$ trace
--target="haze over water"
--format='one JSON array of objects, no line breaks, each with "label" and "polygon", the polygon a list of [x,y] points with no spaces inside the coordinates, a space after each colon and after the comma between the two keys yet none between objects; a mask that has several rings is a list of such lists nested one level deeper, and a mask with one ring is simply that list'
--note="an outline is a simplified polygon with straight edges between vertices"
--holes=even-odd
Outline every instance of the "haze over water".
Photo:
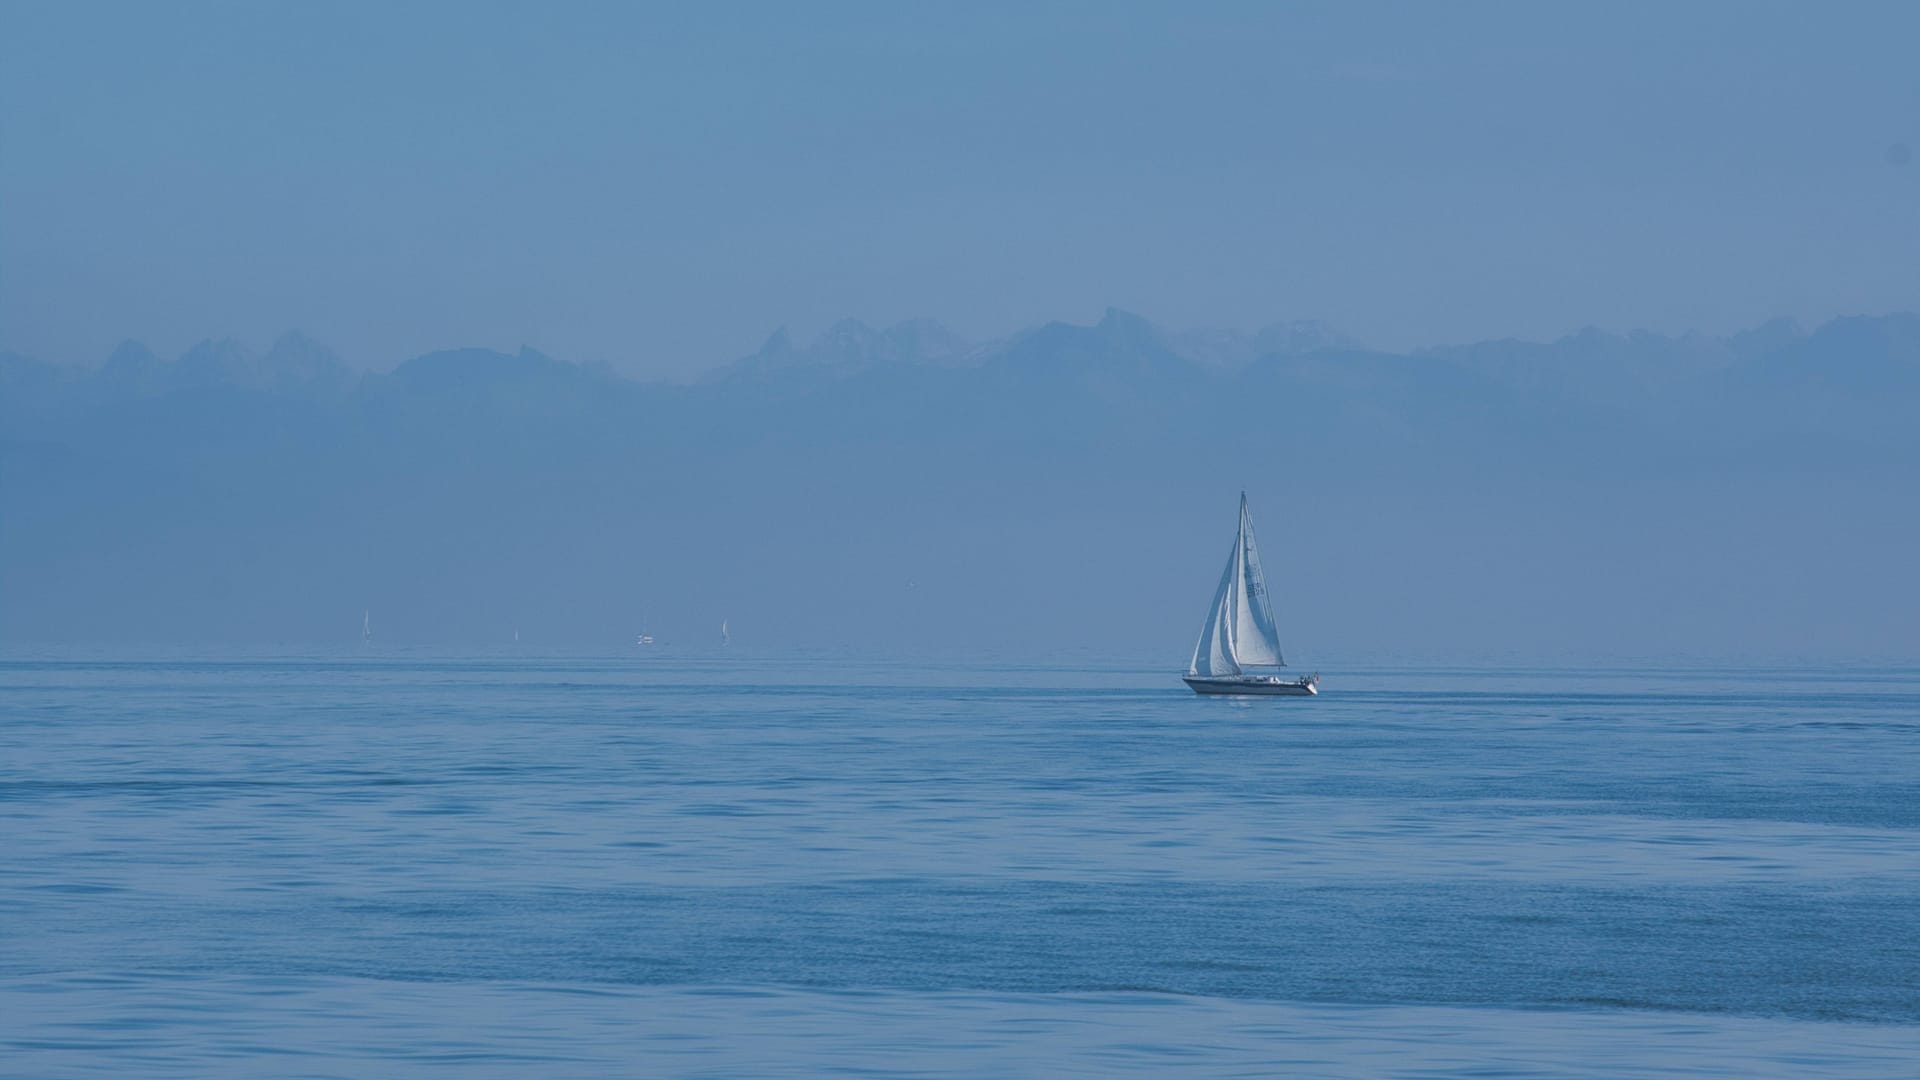
[{"label": "haze over water", "polygon": [[[1303,5],[1262,2],[780,5],[0,3],[0,1076],[1533,1076],[1920,1075],[1920,424],[1920,84],[1912,76],[1920,6],[1905,4]],[[1292,674],[1321,674],[1315,700],[1201,700],[1179,682],[1244,493]],[[1230,606],[1263,595],[1240,570]]]},{"label": "haze over water", "polygon": [[1330,675],[1320,699],[1201,700],[1176,682],[1177,662],[928,662],[665,649],[605,657],[391,654],[379,650],[302,656],[14,656],[1,674],[0,1072],[23,1076],[794,1074],[865,1068],[881,1075],[1618,1075],[1631,1072],[1907,1076],[1920,1050],[1920,949],[1909,930],[1920,896],[1920,673],[1910,669],[1359,670]]}]

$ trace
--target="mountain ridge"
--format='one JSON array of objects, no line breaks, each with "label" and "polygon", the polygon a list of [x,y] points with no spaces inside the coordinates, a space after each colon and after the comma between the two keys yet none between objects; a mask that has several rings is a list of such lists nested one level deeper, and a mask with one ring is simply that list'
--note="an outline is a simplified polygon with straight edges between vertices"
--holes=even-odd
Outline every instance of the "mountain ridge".
[{"label": "mountain ridge", "polygon": [[[708,370],[690,385],[710,385],[805,374],[842,378],[878,367],[973,367],[1047,365],[1094,369],[1132,366],[1140,374],[1172,364],[1230,373],[1275,357],[1368,355],[1444,361],[1510,377],[1537,372],[1542,365],[1623,365],[1641,373],[1672,374],[1733,367],[1767,359],[1807,366],[1823,354],[1852,363],[1871,354],[1881,373],[1903,379],[1920,370],[1920,313],[1839,316],[1809,330],[1786,316],[1720,337],[1692,332],[1672,336],[1644,330],[1613,332],[1589,326],[1546,342],[1507,337],[1392,352],[1372,349],[1317,320],[1274,323],[1251,333],[1216,329],[1168,330],[1134,313],[1110,307],[1091,325],[1054,320],[996,339],[969,341],[930,317],[909,319],[878,329],[854,317],[840,320],[800,347],[784,327],[775,329],[756,352]],[[160,357],[139,341],[126,340],[93,368],[47,363],[14,351],[0,354],[11,377],[107,382],[140,394],[219,385],[284,394],[343,389],[379,376],[417,383],[430,368],[434,379],[461,376],[493,380],[519,368],[542,368],[551,376],[581,368],[624,382],[650,386],[660,381],[621,375],[603,362],[585,364],[557,359],[523,344],[515,354],[477,346],[441,349],[408,358],[387,372],[353,371],[326,345],[291,330],[260,353],[233,339],[203,339],[172,360]]]},{"label": "mountain ridge", "polygon": [[1920,474],[1920,318],[1906,314],[1834,321],[1809,329],[1774,323],[1723,338],[1581,331],[1550,342],[1491,342],[1395,354],[1304,331],[1252,360],[1223,347],[1199,356],[1175,333],[1116,310],[1089,324],[1055,322],[963,347],[928,323],[879,328],[849,321],[801,347],[777,333],[764,351],[804,357],[702,383],[644,382],[525,348],[441,350],[340,384],[327,352],[298,338],[260,353],[219,341],[169,360],[131,343],[91,371],[0,357],[0,640],[351,640],[369,607],[392,642],[487,640],[518,625],[544,641],[631,642],[636,609],[664,636],[724,609],[753,638],[860,648],[1153,648],[1180,662],[1217,565],[1231,502],[1245,489],[1259,516],[1293,651],[1305,657],[1469,647],[1617,654],[1624,648],[1740,652],[1819,647],[1855,656],[1920,650],[1920,571],[1909,555],[1920,518],[1907,492]]}]

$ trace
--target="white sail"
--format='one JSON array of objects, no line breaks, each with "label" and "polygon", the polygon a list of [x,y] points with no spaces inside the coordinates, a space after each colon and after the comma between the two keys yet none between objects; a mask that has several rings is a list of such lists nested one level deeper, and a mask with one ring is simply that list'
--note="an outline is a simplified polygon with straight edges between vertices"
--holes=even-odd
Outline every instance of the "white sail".
[{"label": "white sail", "polygon": [[1239,567],[1233,643],[1236,662],[1242,666],[1285,667],[1285,662],[1279,646],[1277,628],[1263,573],[1245,493],[1241,496],[1239,534],[1237,542]]},{"label": "white sail", "polygon": [[1241,675],[1244,667],[1285,667],[1246,500],[1243,492],[1236,538],[1190,663],[1190,674],[1215,677]]},{"label": "white sail", "polygon": [[721,628],[721,642],[723,646],[729,644],[728,621],[723,618],[723,622]]},{"label": "white sail", "polygon": [[1225,572],[1218,587],[1196,646],[1188,674],[1206,676],[1234,676],[1242,673],[1232,656],[1232,594],[1236,569],[1239,564],[1239,545],[1237,539]]}]

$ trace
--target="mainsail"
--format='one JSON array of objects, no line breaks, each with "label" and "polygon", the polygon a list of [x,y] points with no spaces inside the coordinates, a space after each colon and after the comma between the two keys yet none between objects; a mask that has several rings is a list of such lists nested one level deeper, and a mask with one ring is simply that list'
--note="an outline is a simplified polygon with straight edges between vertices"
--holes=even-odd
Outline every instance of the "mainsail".
[{"label": "mainsail", "polygon": [[1242,493],[1238,531],[1227,564],[1195,649],[1189,674],[1205,676],[1233,676],[1242,674],[1245,667],[1285,667],[1246,499]]}]

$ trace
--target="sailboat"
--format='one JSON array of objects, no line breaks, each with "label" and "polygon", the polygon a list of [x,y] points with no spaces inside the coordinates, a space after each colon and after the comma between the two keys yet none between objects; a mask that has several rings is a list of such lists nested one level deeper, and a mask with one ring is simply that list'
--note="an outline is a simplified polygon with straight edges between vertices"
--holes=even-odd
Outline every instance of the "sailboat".
[{"label": "sailboat", "polygon": [[728,621],[724,618],[720,629],[721,637],[721,644],[724,646],[728,645],[730,641],[728,630]]},{"label": "sailboat", "polygon": [[363,611],[363,643],[367,643],[371,641],[372,634],[370,626],[370,610]]},{"label": "sailboat", "polygon": [[1238,529],[1226,566],[1199,637],[1185,681],[1196,693],[1238,695],[1317,695],[1318,674],[1288,680],[1277,673],[1285,667],[1246,499],[1245,492],[1241,494]]}]

